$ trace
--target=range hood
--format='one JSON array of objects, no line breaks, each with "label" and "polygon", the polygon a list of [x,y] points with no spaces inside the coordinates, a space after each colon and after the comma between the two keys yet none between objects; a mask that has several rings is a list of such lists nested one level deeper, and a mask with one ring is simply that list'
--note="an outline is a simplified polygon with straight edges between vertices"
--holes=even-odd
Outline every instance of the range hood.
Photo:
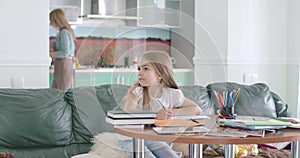
[{"label": "range hood", "polygon": [[86,18],[97,19],[97,18],[104,19],[116,19],[133,20],[142,19],[141,17],[131,16],[127,16],[126,13],[126,0],[91,0],[91,4],[90,8],[88,5],[86,9],[89,8],[92,10],[88,11],[90,14],[87,13],[85,16]]}]

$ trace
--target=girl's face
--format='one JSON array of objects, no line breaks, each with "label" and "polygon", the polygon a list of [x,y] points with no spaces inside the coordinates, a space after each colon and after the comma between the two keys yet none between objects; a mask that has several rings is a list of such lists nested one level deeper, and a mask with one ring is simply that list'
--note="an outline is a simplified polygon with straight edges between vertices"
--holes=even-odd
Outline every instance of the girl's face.
[{"label": "girl's face", "polygon": [[159,84],[161,79],[160,75],[156,73],[155,69],[154,68],[150,63],[143,63],[143,64],[138,66],[138,80],[141,86],[144,87],[148,87],[152,85]]}]

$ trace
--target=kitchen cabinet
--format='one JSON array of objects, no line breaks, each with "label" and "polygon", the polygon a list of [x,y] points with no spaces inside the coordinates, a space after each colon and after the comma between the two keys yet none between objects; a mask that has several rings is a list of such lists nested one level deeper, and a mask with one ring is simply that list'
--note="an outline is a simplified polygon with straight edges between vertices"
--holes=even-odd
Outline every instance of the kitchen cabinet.
[{"label": "kitchen cabinet", "polygon": [[180,0],[137,0],[137,16],[141,17],[142,19],[137,20],[137,25],[140,26],[159,27],[176,28],[180,26]]},{"label": "kitchen cabinet", "polygon": [[[115,84],[130,85],[136,81],[137,79],[137,71],[136,69],[124,68],[118,68],[116,69],[110,68],[94,69],[90,68],[92,69],[77,69],[75,75],[76,87],[85,86],[95,86],[109,84]],[[193,85],[193,71],[190,69],[174,69],[174,75],[175,79],[179,86],[192,85]],[[49,86],[51,87],[52,86],[53,76],[53,69],[50,69],[49,82],[50,80]]]},{"label": "kitchen cabinet", "polygon": [[126,0],[63,0],[65,1],[59,0],[50,0],[49,7],[50,12],[52,9],[59,8],[63,9],[65,13],[70,24],[73,24],[87,26],[92,26],[94,27],[100,24],[102,27],[104,22],[109,24],[105,26],[113,25],[111,26],[120,26],[125,25],[125,20],[136,20],[141,18],[136,16],[136,13],[133,17],[126,14]]},{"label": "kitchen cabinet", "polygon": [[50,0],[50,6],[49,10],[56,8],[60,8],[64,10],[66,14],[68,20],[70,24],[74,24],[86,26],[86,25],[95,27],[99,26],[103,26],[104,23],[109,24],[104,26],[126,26],[124,25],[133,26],[149,27],[170,28],[176,28],[180,26],[180,0],[114,0],[54,0]]},{"label": "kitchen cabinet", "polygon": [[142,19],[139,17],[135,16],[131,16],[127,15],[127,13],[126,0],[88,0],[92,2],[84,5],[90,5],[85,7],[85,12],[84,16],[89,19],[109,19],[113,20],[117,19],[124,20],[133,20]]}]

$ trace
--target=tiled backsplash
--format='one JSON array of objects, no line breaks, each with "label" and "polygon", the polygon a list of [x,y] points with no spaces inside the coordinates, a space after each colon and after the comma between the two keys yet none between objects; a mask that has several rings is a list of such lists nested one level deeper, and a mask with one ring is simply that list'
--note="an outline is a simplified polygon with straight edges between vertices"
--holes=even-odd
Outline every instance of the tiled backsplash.
[{"label": "tiled backsplash", "polygon": [[[124,58],[127,57],[129,58],[129,66],[132,62],[132,60],[135,56],[139,56],[140,53],[151,50],[155,50],[164,51],[170,53],[171,46],[170,35],[171,34],[169,30],[149,28],[98,28],[79,27],[74,30],[77,38],[76,41],[76,48],[77,56],[81,65],[100,66],[124,66]],[[52,47],[55,39],[55,31],[51,27],[50,32],[50,47]]]}]

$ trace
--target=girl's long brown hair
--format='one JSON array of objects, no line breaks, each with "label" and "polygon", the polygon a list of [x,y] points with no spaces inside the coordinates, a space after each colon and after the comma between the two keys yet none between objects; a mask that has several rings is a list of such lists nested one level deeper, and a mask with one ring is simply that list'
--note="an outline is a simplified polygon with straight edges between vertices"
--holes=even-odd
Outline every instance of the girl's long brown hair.
[{"label": "girl's long brown hair", "polygon": [[74,41],[75,39],[75,34],[73,30],[69,24],[66,17],[64,12],[62,11],[64,10],[57,8],[59,9],[55,9],[50,12],[50,21],[52,26],[53,24],[53,26],[58,28],[59,30],[66,29],[68,30],[73,38]]},{"label": "girl's long brown hair", "polygon": [[[168,87],[170,88],[179,89],[179,88],[174,78],[173,72],[172,69],[171,59],[169,55],[165,52],[157,51],[152,51],[142,54],[141,59],[143,59],[151,64],[156,72],[157,73],[161,76],[162,80],[161,81],[162,86]],[[150,108],[150,98],[149,89],[146,87],[144,87],[143,92],[143,108],[149,110]]]}]

